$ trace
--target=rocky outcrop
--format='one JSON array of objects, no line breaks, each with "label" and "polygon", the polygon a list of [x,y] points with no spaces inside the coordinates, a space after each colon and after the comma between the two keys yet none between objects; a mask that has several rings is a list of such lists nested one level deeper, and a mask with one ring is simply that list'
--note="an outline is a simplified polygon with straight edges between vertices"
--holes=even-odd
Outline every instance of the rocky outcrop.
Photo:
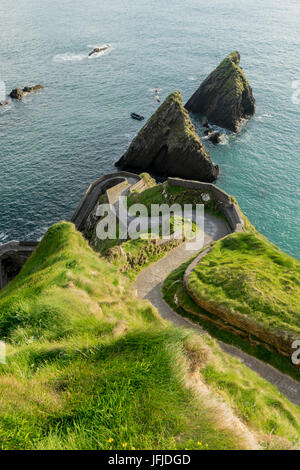
[{"label": "rocky outcrop", "polygon": [[167,98],[134,139],[126,152],[116,164],[119,167],[140,172],[149,172],[161,176],[171,176],[208,182],[216,180],[219,171],[218,167],[211,162],[209,154],[197,134],[193,125],[190,120],[187,112],[183,106],[180,92],[174,92]]},{"label": "rocky outcrop", "polygon": [[22,89],[18,88],[12,90],[9,96],[13,99],[22,100],[22,99],[24,95],[24,93]]},{"label": "rocky outcrop", "polygon": [[34,86],[27,86],[22,89],[18,88],[12,90],[9,96],[13,99],[22,100],[25,95],[29,93],[33,93],[42,89],[43,89],[43,86],[41,85],[36,85]]},{"label": "rocky outcrop", "polygon": [[105,44],[105,45],[99,47],[95,47],[89,54],[88,57],[89,55],[89,57],[93,55],[98,54],[101,52],[103,52],[110,48],[110,45],[109,44]]},{"label": "rocky outcrop", "polygon": [[38,244],[38,241],[12,241],[7,243],[0,246],[0,289],[4,288],[8,282],[9,282],[17,275],[28,258],[32,253],[35,249]]},{"label": "rocky outcrop", "polygon": [[242,69],[239,64],[240,62],[240,54],[236,51],[227,56],[215,70],[207,77],[194,94],[185,105],[187,110],[196,113],[201,113],[207,118],[209,122],[232,131],[237,132],[243,119],[248,118],[255,113],[255,100],[253,96],[252,90]]},{"label": "rocky outcrop", "polygon": [[219,144],[221,141],[222,140],[221,135],[219,132],[216,132],[209,134],[210,135],[209,140],[215,145]]}]

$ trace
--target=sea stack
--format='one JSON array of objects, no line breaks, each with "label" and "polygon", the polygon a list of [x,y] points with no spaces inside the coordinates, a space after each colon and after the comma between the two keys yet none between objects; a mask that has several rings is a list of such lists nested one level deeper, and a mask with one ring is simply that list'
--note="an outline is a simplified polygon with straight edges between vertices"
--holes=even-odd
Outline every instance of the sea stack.
[{"label": "sea stack", "polygon": [[255,112],[255,100],[253,96],[252,90],[240,65],[240,53],[236,51],[227,56],[221,63],[204,81],[188,101],[185,106],[187,110],[196,113],[200,113],[206,117],[210,123],[214,124],[234,132],[239,132],[241,121],[252,116]]},{"label": "sea stack", "polygon": [[219,171],[218,166],[214,166],[211,161],[210,156],[197,134],[194,126],[190,120],[188,113],[183,106],[181,94],[177,91],[168,96],[164,102],[152,116],[134,139],[126,152],[116,164],[116,166],[126,169],[138,172],[150,172],[158,176],[169,176],[208,182],[212,182],[217,179]]}]

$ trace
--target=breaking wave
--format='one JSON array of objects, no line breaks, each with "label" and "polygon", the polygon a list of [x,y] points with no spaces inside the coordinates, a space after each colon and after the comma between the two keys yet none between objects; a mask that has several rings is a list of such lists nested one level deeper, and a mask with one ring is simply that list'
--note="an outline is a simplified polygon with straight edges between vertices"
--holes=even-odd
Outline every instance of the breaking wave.
[{"label": "breaking wave", "polygon": [[104,46],[102,45],[88,45],[89,50],[85,53],[66,53],[58,54],[53,57],[53,62],[59,63],[72,62],[80,62],[84,60],[90,59],[94,59],[107,55],[111,52],[112,48],[111,46],[107,49],[98,53],[96,53],[89,57],[89,53],[95,48],[98,47],[100,48]]},{"label": "breaking wave", "polygon": [[58,54],[53,57],[53,61],[56,62],[62,62],[60,63],[67,62],[76,62],[81,61],[87,58],[87,54],[80,54],[68,53],[64,53],[62,54]]}]

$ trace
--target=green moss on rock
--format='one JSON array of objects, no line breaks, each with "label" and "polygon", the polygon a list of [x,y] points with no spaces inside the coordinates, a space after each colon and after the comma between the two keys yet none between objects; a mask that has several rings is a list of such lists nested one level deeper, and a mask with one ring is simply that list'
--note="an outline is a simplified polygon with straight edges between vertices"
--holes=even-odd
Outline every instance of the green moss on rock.
[{"label": "green moss on rock", "polygon": [[237,50],[227,56],[220,64],[204,81],[198,89],[186,104],[186,109],[193,112],[203,114],[210,122],[235,132],[238,131],[242,120],[249,117],[255,113],[255,100],[253,96],[252,90],[240,65],[240,55]]},{"label": "green moss on rock", "polygon": [[218,167],[214,166],[207,151],[196,132],[195,128],[190,120],[188,113],[182,103],[182,98],[180,92],[178,91],[169,95],[156,112],[143,127],[134,139],[127,151],[116,164],[116,166],[140,172],[147,171],[162,176],[172,176],[210,182],[216,180],[218,173]]}]

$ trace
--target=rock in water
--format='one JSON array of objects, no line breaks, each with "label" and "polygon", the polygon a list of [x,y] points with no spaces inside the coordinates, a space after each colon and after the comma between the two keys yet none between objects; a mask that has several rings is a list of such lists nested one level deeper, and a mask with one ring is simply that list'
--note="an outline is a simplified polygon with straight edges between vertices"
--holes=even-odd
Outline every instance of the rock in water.
[{"label": "rock in water", "polygon": [[209,140],[215,145],[219,144],[221,141],[221,134],[219,132],[215,132],[210,134]]},{"label": "rock in water", "polygon": [[43,89],[43,86],[41,85],[37,85],[33,86],[26,86],[22,89],[18,88],[12,90],[9,96],[13,99],[15,99],[22,100],[25,95],[29,93],[33,93],[42,89]]},{"label": "rock in water", "polygon": [[208,121],[217,125],[235,132],[239,130],[240,124],[242,119],[251,117],[255,112],[255,100],[253,96],[252,90],[242,69],[239,64],[240,62],[240,54],[236,51],[227,56],[215,70],[207,77],[194,94],[185,105],[186,109],[192,112],[205,115]]},{"label": "rock in water", "polygon": [[181,94],[178,91],[171,94],[163,103],[140,131],[134,139],[126,152],[116,164],[117,166],[139,172],[151,172],[160,176],[170,176],[209,182],[216,180],[219,172],[218,167],[211,162],[209,154],[197,134],[193,125],[190,120],[187,112],[183,106]]},{"label": "rock in water", "polygon": [[24,95],[24,93],[22,89],[18,88],[12,90],[9,96],[13,99],[15,99],[22,100],[22,99]]},{"label": "rock in water", "polygon": [[39,84],[38,85],[32,86],[27,86],[23,88],[23,92],[26,93],[33,93],[42,89],[43,89],[43,86]]},{"label": "rock in water", "polygon": [[88,56],[90,57],[91,56],[95,54],[99,54],[98,53],[106,51],[109,47],[110,49],[110,44],[106,44],[100,47],[96,47],[90,52]]}]

